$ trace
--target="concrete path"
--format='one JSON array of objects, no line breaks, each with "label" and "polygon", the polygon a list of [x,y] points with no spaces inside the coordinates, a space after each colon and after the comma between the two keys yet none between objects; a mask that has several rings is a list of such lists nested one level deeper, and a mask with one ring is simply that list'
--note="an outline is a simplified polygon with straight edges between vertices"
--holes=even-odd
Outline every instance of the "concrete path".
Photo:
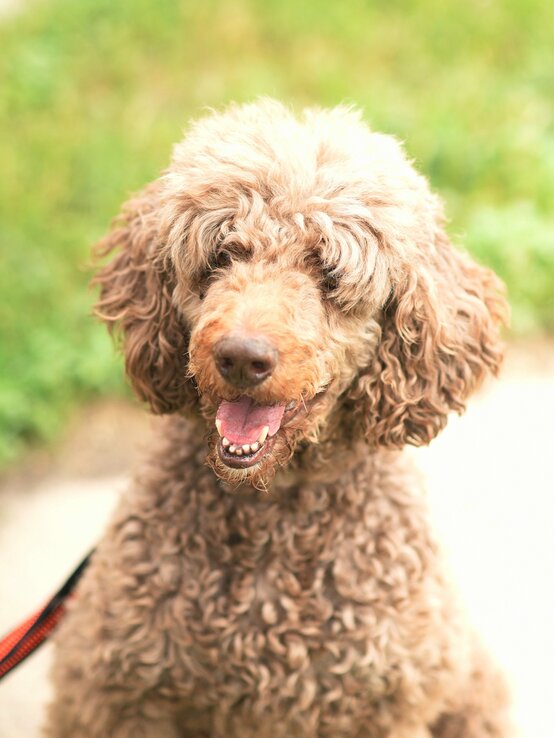
[{"label": "concrete path", "polygon": [[[413,450],[428,479],[432,514],[454,578],[476,628],[511,678],[515,699],[515,715],[522,738],[552,738],[551,704],[554,697],[554,496],[554,346],[541,345],[511,350],[502,381],[488,387],[461,418],[453,418],[441,436],[427,449]],[[33,611],[58,585],[98,538],[117,496],[127,481],[123,469],[136,455],[128,438],[146,438],[145,421],[135,410],[113,407],[92,410],[70,430],[68,442],[51,460],[35,456],[0,487],[0,634]],[[38,738],[43,705],[48,696],[47,671],[50,655],[48,645],[0,684],[0,738]]]}]

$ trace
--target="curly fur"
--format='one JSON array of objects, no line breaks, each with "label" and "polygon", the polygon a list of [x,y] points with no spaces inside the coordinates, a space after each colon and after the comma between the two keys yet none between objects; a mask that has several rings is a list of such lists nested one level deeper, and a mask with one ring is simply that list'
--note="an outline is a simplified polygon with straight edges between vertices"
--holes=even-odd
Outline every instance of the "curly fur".
[{"label": "curly fur", "polygon": [[[495,276],[452,247],[445,233],[441,205],[392,137],[371,132],[352,109],[306,110],[299,119],[277,102],[262,101],[213,114],[194,124],[176,148],[168,171],[124,207],[118,223],[97,250],[112,257],[95,278],[102,289],[96,313],[121,336],[128,375],[138,395],[163,418],[159,443],[121,503],[80,586],[79,595],[59,633],[54,679],[57,691],[45,728],[48,738],[220,738],[224,736],[310,738],[505,738],[509,733],[504,685],[461,617],[442,570],[440,555],[430,532],[419,481],[400,449],[406,444],[426,444],[443,428],[449,411],[462,411],[467,397],[502,361],[497,327],[507,316],[501,288]],[[259,404],[296,403],[297,410],[276,435],[269,452],[251,469],[233,470],[217,454],[214,421],[218,404],[239,395],[217,372],[213,346],[231,330],[264,335],[278,348],[279,361],[272,375],[247,393]]]}]

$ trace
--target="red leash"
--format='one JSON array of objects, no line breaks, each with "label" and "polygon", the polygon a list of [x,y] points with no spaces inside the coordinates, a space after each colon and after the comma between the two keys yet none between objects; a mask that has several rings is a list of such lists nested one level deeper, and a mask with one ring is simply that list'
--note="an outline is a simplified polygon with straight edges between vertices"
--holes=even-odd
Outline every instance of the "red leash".
[{"label": "red leash", "polygon": [[47,603],[43,608],[22,623],[0,640],[0,680],[4,677],[39,647],[48,637],[64,614],[66,609],[66,600],[73,592],[76,585],[89,562],[93,552],[87,555],[63,585]]}]

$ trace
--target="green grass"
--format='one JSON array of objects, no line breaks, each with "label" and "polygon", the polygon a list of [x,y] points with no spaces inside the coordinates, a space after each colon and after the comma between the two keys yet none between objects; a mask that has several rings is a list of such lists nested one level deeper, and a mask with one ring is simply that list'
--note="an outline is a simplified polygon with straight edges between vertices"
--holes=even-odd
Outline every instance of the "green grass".
[{"label": "green grass", "polygon": [[31,442],[54,438],[72,405],[93,394],[122,391],[121,369],[103,329],[88,318],[93,297],[87,290],[89,247],[105,230],[123,198],[159,173],[189,116],[199,114],[204,107],[269,94],[296,104],[352,102],[362,106],[373,127],[401,136],[420,167],[446,199],[452,233],[482,261],[494,267],[509,285],[515,333],[554,330],[554,74],[554,14],[547,0],[367,1],[298,0],[186,0],[41,0],[0,25],[0,290],[0,464],[8,462]]}]

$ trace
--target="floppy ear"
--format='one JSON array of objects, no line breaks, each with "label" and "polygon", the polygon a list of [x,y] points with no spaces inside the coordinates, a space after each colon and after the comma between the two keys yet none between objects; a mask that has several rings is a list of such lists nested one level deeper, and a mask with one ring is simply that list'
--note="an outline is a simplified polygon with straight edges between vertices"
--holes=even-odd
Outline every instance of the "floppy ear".
[{"label": "floppy ear", "polygon": [[95,307],[95,314],[107,324],[110,332],[121,335],[127,374],[138,396],[149,403],[153,413],[169,413],[197,402],[196,391],[186,375],[188,358],[187,351],[189,334],[172,303],[175,276],[171,265],[162,250],[158,233],[158,215],[159,209],[157,187],[155,183],[145,189],[140,195],[126,203],[112,230],[94,249],[96,256],[112,255],[111,259],[95,276],[92,283],[100,285],[100,297]]},{"label": "floppy ear", "polygon": [[502,348],[499,336],[500,325],[507,322],[508,308],[503,296],[503,286],[492,272],[476,264],[466,255],[454,249],[442,229],[435,230],[435,243],[426,249],[420,249],[392,289],[391,295],[382,313],[382,336],[372,363],[359,377],[350,394],[366,436],[372,445],[400,447],[407,443],[417,445],[428,444],[445,425],[449,411],[454,410],[460,413],[465,409],[465,400],[489,372],[496,375],[502,361]]}]

